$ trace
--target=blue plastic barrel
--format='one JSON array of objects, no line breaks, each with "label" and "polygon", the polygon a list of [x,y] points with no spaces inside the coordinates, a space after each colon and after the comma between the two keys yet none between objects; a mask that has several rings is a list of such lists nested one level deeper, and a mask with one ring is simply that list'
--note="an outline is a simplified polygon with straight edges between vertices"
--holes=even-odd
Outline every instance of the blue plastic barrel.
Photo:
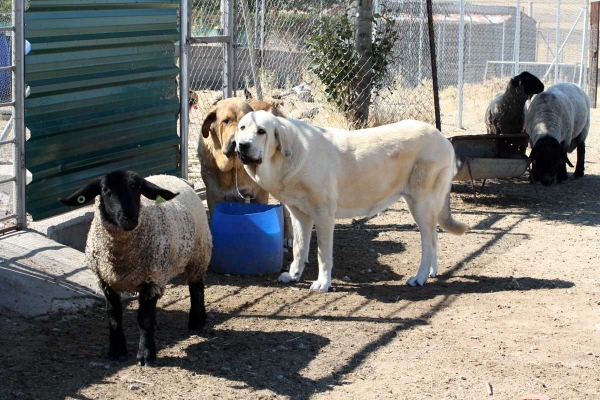
[{"label": "blue plastic barrel", "polygon": [[224,202],[216,205],[214,209],[211,224],[211,231],[213,238],[213,249],[211,261],[211,267],[215,272],[242,275],[274,274],[281,271],[283,262],[283,210],[282,205],[270,205],[247,203]]}]

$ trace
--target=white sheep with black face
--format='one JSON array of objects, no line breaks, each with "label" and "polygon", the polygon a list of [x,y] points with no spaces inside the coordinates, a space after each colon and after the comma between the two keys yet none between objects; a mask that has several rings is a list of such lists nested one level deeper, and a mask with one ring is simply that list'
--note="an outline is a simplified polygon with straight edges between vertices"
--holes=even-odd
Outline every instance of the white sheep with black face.
[{"label": "white sheep with black face", "polygon": [[140,331],[140,340],[137,360],[140,365],[147,365],[156,360],[156,349],[154,341],[155,319],[155,307],[168,281],[182,272],[186,272],[191,299],[188,328],[196,331],[202,328],[206,320],[204,301],[204,280],[212,253],[212,240],[203,203],[193,189],[181,179],[171,176],[161,175],[144,178],[132,171],[116,171],[95,179],[67,198],[59,200],[69,206],[83,205],[95,200],[95,214],[88,237],[85,253],[88,265],[94,273],[105,296],[110,330],[110,343],[109,354],[112,358],[122,360],[127,354],[127,347],[122,328],[122,307],[120,299],[120,292],[139,292],[138,324]]},{"label": "white sheep with black face", "polygon": [[486,112],[485,119],[488,134],[518,134],[522,133],[523,129],[526,109],[525,108],[526,102],[534,95],[543,91],[544,87],[543,83],[531,73],[525,71],[520,74],[510,79],[504,93],[498,94],[491,102]]},{"label": "white sheep with black face", "polygon": [[551,87],[534,98],[530,106],[526,117],[525,126],[526,131],[530,138],[532,149],[530,156],[532,163],[532,179],[539,181],[545,186],[552,185],[555,180],[559,183],[568,179],[566,165],[573,167],[567,155],[577,149],[577,161],[574,173],[574,178],[581,178],[584,174],[585,150],[585,143],[590,127],[590,100],[586,93],[577,85],[570,83],[560,83]]}]

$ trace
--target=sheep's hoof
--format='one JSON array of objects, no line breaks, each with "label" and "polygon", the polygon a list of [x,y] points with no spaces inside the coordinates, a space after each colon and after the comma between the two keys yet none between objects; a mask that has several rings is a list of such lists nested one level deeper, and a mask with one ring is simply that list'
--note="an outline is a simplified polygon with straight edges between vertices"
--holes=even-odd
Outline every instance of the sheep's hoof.
[{"label": "sheep's hoof", "polygon": [[157,358],[156,353],[156,349],[153,343],[149,346],[140,346],[138,350],[137,356],[138,366],[151,366],[155,362]]}]

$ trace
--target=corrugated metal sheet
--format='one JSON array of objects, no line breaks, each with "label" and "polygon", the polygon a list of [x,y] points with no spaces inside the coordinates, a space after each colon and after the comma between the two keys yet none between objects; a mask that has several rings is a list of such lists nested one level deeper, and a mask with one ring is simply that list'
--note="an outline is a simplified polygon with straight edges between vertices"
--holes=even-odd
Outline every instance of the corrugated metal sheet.
[{"label": "corrugated metal sheet", "polygon": [[177,130],[177,113],[179,109],[176,77],[179,70],[175,64],[174,43],[179,39],[177,9],[180,1],[159,0],[31,0],[25,15],[25,37],[33,47],[26,59],[26,82],[31,88],[31,95],[25,100],[25,123],[31,134],[26,144],[26,165],[34,178],[27,188],[27,211],[35,219],[43,219],[69,210],[56,200],[72,192],[95,177],[116,169],[130,169],[144,175],[163,173],[179,175],[179,138]]}]

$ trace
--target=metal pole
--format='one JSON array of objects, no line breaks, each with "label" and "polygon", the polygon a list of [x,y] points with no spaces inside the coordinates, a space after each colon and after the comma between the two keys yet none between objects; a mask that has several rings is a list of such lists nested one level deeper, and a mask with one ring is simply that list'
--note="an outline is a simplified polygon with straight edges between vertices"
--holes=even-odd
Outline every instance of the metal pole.
[{"label": "metal pole", "polygon": [[423,39],[424,31],[423,27],[424,21],[424,0],[420,0],[420,15],[419,38],[419,44],[418,67],[418,84],[421,84],[422,80],[422,61],[423,43]]},{"label": "metal pole", "polygon": [[585,86],[586,82],[583,78],[585,73],[585,66],[587,61],[585,57],[587,53],[586,52],[587,25],[588,23],[587,18],[588,6],[586,5],[584,9],[583,29],[582,40],[582,49],[581,54],[580,69],[578,85],[579,85],[581,89],[585,91]]},{"label": "metal pole", "polygon": [[521,17],[521,10],[520,1],[522,0],[517,0],[516,13],[515,31],[514,52],[513,57],[514,63],[514,74],[512,75],[517,75],[519,72],[519,68],[520,46],[520,39]]},{"label": "metal pole", "polygon": [[463,127],[462,123],[463,101],[463,83],[464,75],[463,77],[464,59],[464,0],[459,0],[459,9],[460,19],[459,23],[458,54],[458,90],[457,99],[458,105],[457,124],[457,128],[462,129]]},{"label": "metal pole", "polygon": [[179,56],[180,64],[180,75],[179,79],[180,83],[180,145],[181,156],[180,154],[181,166],[180,164],[182,179],[188,179],[188,140],[189,118],[189,96],[188,43],[188,2],[193,0],[180,0],[180,44],[179,48],[180,52]]},{"label": "metal pole", "polygon": [[531,1],[529,1],[529,17],[532,18],[533,18],[533,2]]},{"label": "metal pole", "polygon": [[590,98],[591,108],[596,108],[597,104],[598,65],[599,41],[600,9],[600,2],[596,1],[592,1],[590,9],[589,44],[588,43],[589,53],[589,62],[588,91],[588,95]]},{"label": "metal pole", "polygon": [[501,46],[502,50],[501,61],[503,62],[501,65],[501,77],[505,76],[504,75],[504,66],[505,46],[505,41],[506,25],[506,21],[503,21],[502,28],[502,44]]},{"label": "metal pole", "polygon": [[434,107],[434,111],[436,123],[436,128],[441,131],[441,117],[439,101],[439,89],[438,84],[436,51],[435,43],[434,20],[433,22],[432,0],[427,0],[427,12],[428,26],[430,50],[431,63],[432,79],[433,91]]},{"label": "metal pole", "polygon": [[258,47],[258,3],[259,5],[258,0],[255,0],[255,7],[254,11],[255,15],[254,26],[254,48]]},{"label": "metal pole", "polygon": [[561,0],[557,0],[557,5],[556,24],[555,47],[555,54],[554,77],[554,84],[558,83],[558,76],[559,68],[558,64],[559,50],[560,27],[561,5]]},{"label": "metal pole", "polygon": [[14,125],[16,142],[14,148],[14,171],[16,179],[14,190],[14,210],[16,215],[17,227],[24,230],[27,226],[26,209],[25,205],[26,197],[25,186],[26,188],[25,145],[24,106],[25,90],[24,80],[25,72],[25,51],[24,12],[25,0],[13,0],[13,21],[15,29],[13,37],[12,49],[13,53],[13,60],[15,67],[13,77],[13,99],[15,103],[13,110]]},{"label": "metal pole", "polygon": [[259,66],[263,67],[262,66],[264,57],[264,52],[265,30],[265,0],[262,0],[261,11],[261,29],[260,50],[260,61]]},{"label": "metal pole", "polygon": [[223,98],[228,98],[232,97],[233,85],[233,77],[234,63],[235,63],[233,55],[233,0],[222,0],[223,14],[222,13],[223,23],[223,32],[224,36],[228,36],[229,40],[225,43],[224,52],[223,84]]}]

